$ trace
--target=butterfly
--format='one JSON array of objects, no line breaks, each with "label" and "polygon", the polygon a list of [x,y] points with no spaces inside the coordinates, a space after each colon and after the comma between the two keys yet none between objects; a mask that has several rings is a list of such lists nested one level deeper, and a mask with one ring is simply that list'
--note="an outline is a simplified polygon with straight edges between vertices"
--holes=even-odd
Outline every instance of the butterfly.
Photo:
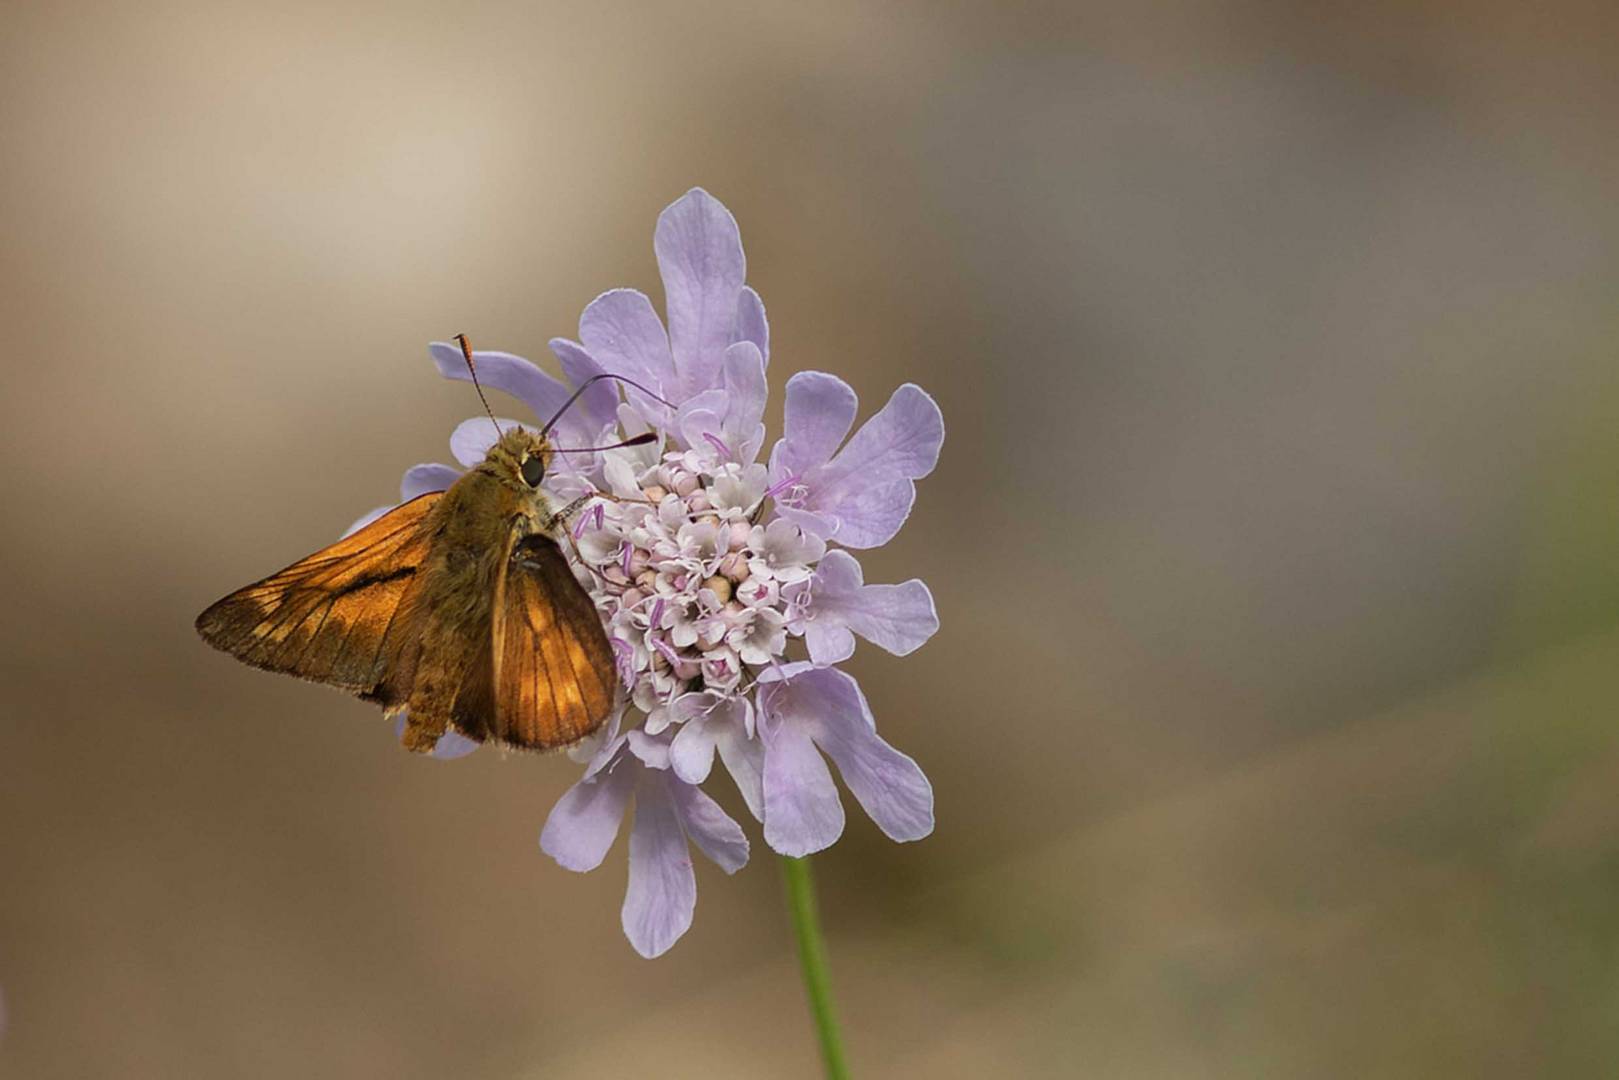
[{"label": "butterfly", "polygon": [[[547,436],[557,419],[596,379],[624,377],[599,374],[587,380],[539,433],[516,426],[501,432],[485,458],[444,491],[424,494],[394,509],[345,538],[209,606],[195,621],[203,640],[252,666],[335,686],[406,718],[401,742],[410,751],[430,752],[446,732],[526,750],[550,750],[575,744],[600,728],[616,706],[619,687],[615,658],[596,607],[563,552],[567,518],[583,501],[558,510],[540,489],[556,452]],[[481,399],[469,343],[457,337]],[[640,445],[656,438],[649,432],[614,446]]]}]

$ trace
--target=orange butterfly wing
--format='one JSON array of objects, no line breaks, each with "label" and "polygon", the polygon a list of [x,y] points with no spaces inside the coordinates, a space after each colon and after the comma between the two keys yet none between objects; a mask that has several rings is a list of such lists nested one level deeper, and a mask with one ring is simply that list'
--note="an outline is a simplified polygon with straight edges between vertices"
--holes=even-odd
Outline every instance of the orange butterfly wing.
[{"label": "orange butterfly wing", "polygon": [[429,493],[404,504],[359,531],[265,579],[234,592],[206,609],[196,620],[197,631],[210,644],[254,666],[336,686],[388,705],[400,704],[409,687],[409,668],[414,667],[415,629],[419,614],[413,601],[433,539],[427,518],[443,493]]},{"label": "orange butterfly wing", "polygon": [[555,542],[540,533],[521,538],[504,564],[497,586],[493,617],[493,715],[490,736],[509,744],[528,749],[548,750],[574,744],[599,728],[613,709],[617,684],[614,656],[597,609]]}]

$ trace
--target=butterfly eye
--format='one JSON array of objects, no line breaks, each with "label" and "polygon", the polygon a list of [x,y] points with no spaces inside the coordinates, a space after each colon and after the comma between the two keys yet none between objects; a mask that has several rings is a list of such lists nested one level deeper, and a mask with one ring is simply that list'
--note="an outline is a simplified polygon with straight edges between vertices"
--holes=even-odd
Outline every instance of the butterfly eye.
[{"label": "butterfly eye", "polygon": [[525,482],[532,487],[537,487],[543,479],[545,472],[545,466],[543,460],[535,455],[525,459],[520,468],[521,474]]}]

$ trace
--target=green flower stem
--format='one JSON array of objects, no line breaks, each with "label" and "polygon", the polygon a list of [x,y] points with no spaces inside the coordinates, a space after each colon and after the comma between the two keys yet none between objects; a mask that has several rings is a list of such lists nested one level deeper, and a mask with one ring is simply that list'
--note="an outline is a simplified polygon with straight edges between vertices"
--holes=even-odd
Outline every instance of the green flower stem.
[{"label": "green flower stem", "polygon": [[824,942],[820,927],[811,869],[808,858],[782,857],[783,872],[791,918],[797,943],[802,975],[824,1062],[826,1075],[831,1080],[846,1080],[849,1074],[834,1010]]}]

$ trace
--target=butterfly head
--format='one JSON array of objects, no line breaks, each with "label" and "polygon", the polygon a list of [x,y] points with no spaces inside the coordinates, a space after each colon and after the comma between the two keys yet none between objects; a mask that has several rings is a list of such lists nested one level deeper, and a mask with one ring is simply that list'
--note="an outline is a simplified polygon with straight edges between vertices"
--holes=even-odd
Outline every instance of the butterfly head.
[{"label": "butterfly head", "polygon": [[545,436],[521,427],[513,427],[503,432],[486,456],[484,466],[495,474],[504,482],[523,491],[531,491],[539,487],[547,474],[554,450]]}]

